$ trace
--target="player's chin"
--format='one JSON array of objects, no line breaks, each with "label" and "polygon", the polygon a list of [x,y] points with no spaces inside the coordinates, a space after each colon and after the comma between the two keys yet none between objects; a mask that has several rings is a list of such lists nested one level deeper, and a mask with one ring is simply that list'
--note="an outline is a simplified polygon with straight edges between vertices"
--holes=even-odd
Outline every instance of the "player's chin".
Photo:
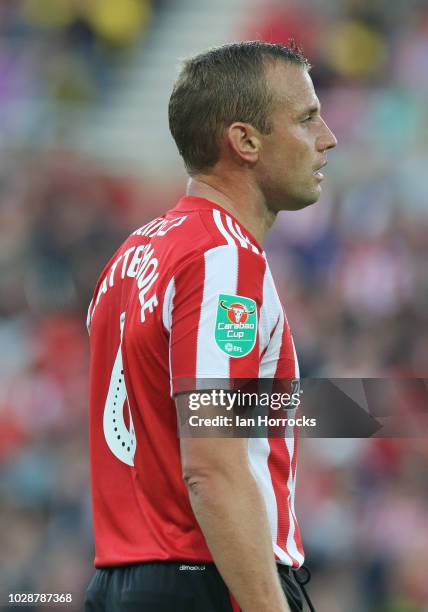
[{"label": "player's chin", "polygon": [[317,184],[317,187],[309,192],[306,193],[299,198],[295,200],[295,205],[294,210],[299,210],[305,208],[314,204],[319,200],[321,193],[321,186]]}]

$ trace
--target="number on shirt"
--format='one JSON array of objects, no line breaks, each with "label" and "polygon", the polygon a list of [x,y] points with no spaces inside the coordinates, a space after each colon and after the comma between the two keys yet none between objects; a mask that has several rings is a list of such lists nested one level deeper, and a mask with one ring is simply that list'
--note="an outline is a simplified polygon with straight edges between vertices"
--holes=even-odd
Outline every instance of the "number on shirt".
[{"label": "number on shirt", "polygon": [[[123,371],[122,350],[122,342],[125,317],[125,312],[120,315],[120,344],[112,371],[109,389],[104,409],[103,424],[104,435],[107,443],[113,454],[121,461],[131,466],[134,466],[134,457],[136,449],[136,440],[133,422],[128,400]],[[124,410],[128,410],[129,420],[129,429],[127,428],[124,417]]]}]

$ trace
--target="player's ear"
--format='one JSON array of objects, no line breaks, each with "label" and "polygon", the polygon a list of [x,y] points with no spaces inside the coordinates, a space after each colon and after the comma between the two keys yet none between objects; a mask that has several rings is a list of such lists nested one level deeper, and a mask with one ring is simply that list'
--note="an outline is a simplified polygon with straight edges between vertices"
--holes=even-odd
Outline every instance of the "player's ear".
[{"label": "player's ear", "polygon": [[234,154],[234,155],[247,164],[254,165],[258,160],[261,147],[261,142],[255,129],[247,123],[236,122],[227,127],[227,138],[229,146]]}]

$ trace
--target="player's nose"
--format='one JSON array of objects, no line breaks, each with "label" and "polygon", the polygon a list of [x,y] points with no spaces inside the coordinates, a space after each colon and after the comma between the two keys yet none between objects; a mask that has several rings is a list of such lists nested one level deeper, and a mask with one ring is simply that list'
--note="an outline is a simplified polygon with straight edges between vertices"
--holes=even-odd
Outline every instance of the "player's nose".
[{"label": "player's nose", "polygon": [[337,139],[335,135],[332,131],[327,125],[323,119],[322,122],[323,126],[322,132],[319,137],[317,142],[318,146],[318,150],[323,151],[334,148],[338,143]]}]

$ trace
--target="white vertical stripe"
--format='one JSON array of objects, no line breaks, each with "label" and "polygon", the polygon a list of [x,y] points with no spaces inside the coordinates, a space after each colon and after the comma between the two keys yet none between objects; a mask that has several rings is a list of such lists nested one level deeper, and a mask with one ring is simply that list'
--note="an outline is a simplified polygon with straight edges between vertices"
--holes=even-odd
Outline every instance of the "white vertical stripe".
[{"label": "white vertical stripe", "polygon": [[[292,558],[296,560],[299,564],[303,563],[303,557],[298,550],[295,539],[294,506],[295,484],[292,471],[292,462],[294,446],[293,428],[288,426],[284,442],[285,450],[289,456],[289,463],[290,467],[287,484],[290,497],[277,501],[281,504],[287,504],[289,519],[289,531],[287,535],[287,542],[280,546],[276,543],[277,535],[277,523],[278,519],[277,502],[268,466],[269,448],[268,440],[252,439],[249,448],[251,464],[267,505],[272,534],[272,539],[275,553],[281,562],[292,566]],[[282,348],[282,339],[285,322],[285,316],[269,269],[267,268],[263,288],[263,303],[261,316],[265,318],[270,332],[277,321],[276,329],[273,334],[259,368],[259,378],[274,378]],[[295,366],[295,378],[299,375],[297,359],[293,343]],[[265,330],[261,335],[261,341],[265,342]],[[260,456],[264,451],[266,455],[261,462]]]},{"label": "white vertical stripe", "polygon": [[[296,476],[293,479],[291,492],[290,505],[290,520],[293,519],[293,525],[295,520],[297,524],[295,513],[295,500],[296,480]],[[297,544],[295,538],[293,538],[294,548],[288,548],[293,555],[296,560],[302,565],[304,561],[304,556],[298,551]],[[296,467],[296,473],[297,475],[297,465]]]},{"label": "white vertical stripe", "polygon": [[222,221],[220,211],[216,209],[213,209],[213,217],[217,227],[218,228],[220,232],[226,240],[228,244],[232,246],[236,246],[236,242],[225,228]]},{"label": "white vertical stripe", "polygon": [[93,299],[92,299],[89,305],[87,313],[86,325],[88,334],[90,335],[91,316],[92,313],[91,312],[93,303]]},{"label": "white vertical stripe", "polygon": [[[289,456],[289,463],[290,467],[287,482],[287,486],[289,493],[289,495],[287,499],[282,500],[282,503],[287,504],[289,521],[289,530],[287,535],[286,548],[289,554],[301,565],[304,561],[303,555],[299,552],[295,538],[295,518],[294,509],[295,487],[295,478],[293,477],[292,464],[295,443],[294,436],[294,427],[287,425],[286,429],[284,442],[285,446],[285,450]],[[295,366],[294,377],[299,378],[299,370],[297,358],[293,342],[293,347]],[[290,409],[289,414],[291,418],[296,412],[296,410],[292,411]]]},{"label": "white vertical stripe", "polygon": [[[277,545],[278,519],[277,501],[268,464],[270,449],[268,438],[251,438],[248,447],[250,464],[265,502],[269,519],[273,548],[280,561],[288,565],[292,565],[292,560],[286,552]],[[279,321],[259,368],[259,378],[274,378],[280,353],[283,327],[285,317],[281,317],[282,309],[269,269],[266,267],[263,289],[263,302],[261,316],[266,317],[269,337],[274,324]],[[260,340],[265,341],[264,337]]]},{"label": "white vertical stripe", "polygon": [[[162,316],[163,324],[165,328],[170,335],[172,323],[172,314],[173,304],[175,293],[175,282],[174,277],[172,277],[165,291],[162,309]],[[171,357],[171,338],[169,338],[168,356],[169,362],[170,390],[170,395],[173,399],[173,384],[172,380]]]},{"label": "white vertical stripe", "polygon": [[252,243],[248,237],[248,236],[242,233],[241,227],[237,224],[239,223],[234,223],[234,227],[235,227],[237,233],[242,237],[255,253],[259,254],[260,252],[258,248],[254,245]]},{"label": "white vertical stripe", "polygon": [[284,325],[284,315],[281,309],[279,316],[279,320],[268,347],[264,355],[259,368],[259,378],[274,378],[275,376],[282,345],[282,337]]},{"label": "white vertical stripe", "polygon": [[162,309],[162,318],[165,329],[169,332],[171,331],[172,319],[172,310],[173,302],[175,294],[175,281],[173,276],[168,284],[164,294],[164,297]]},{"label": "white vertical stripe", "polygon": [[293,350],[294,357],[295,369],[294,378],[298,379],[299,377],[300,379],[300,371],[298,359],[295,347],[293,338],[291,338]]},{"label": "white vertical stripe", "polygon": [[282,307],[275,288],[270,270],[266,261],[266,266],[263,283],[263,300],[260,312],[259,329],[259,345],[260,353],[263,352],[269,343],[272,330],[277,322],[282,310]]},{"label": "white vertical stripe", "polygon": [[[304,557],[298,550],[294,535],[295,530],[294,525],[294,521],[296,520],[295,511],[295,495],[296,483],[297,465],[296,468],[296,473],[294,477],[293,476],[291,465],[294,452],[294,430],[291,438],[286,438],[286,443],[290,458],[290,472],[288,484],[288,487],[290,491],[289,510],[290,522],[290,527],[292,524],[287,542],[287,549],[294,558],[302,565],[304,561]],[[294,378],[300,378],[300,372],[298,360],[293,338],[292,342],[295,365],[295,369]]]},{"label": "white vertical stripe", "polygon": [[295,484],[292,471],[292,461],[294,450],[294,436],[293,427],[287,427],[285,442],[287,452],[288,452],[290,460],[290,467],[287,485],[289,492],[289,498],[283,502],[288,504],[289,524],[289,528],[286,545],[287,550],[292,557],[301,565],[305,559],[299,551],[295,540],[294,505]]},{"label": "white vertical stripe", "polygon": [[229,378],[229,371],[230,357],[218,347],[215,338],[215,326],[217,314],[218,300],[219,293],[237,294],[238,274],[238,251],[235,243],[233,248],[227,245],[217,247],[205,252],[205,277],[197,339],[196,374],[196,379],[219,378]]},{"label": "white vertical stripe", "polygon": [[289,555],[282,549],[276,543],[273,543],[273,550],[274,552],[277,556],[279,560],[278,562],[280,562],[283,564],[292,566],[292,561]]},{"label": "white vertical stripe", "polygon": [[268,465],[268,460],[270,452],[269,442],[267,438],[249,438],[248,450],[249,458],[251,468],[263,497],[266,506],[271,533],[272,543],[275,552],[281,561],[288,565],[292,565],[292,560],[282,549],[277,546],[278,517],[276,498]]},{"label": "white vertical stripe", "polygon": [[247,242],[246,241],[241,234],[241,237],[237,232],[234,226],[232,218],[228,215],[226,215],[226,222],[228,227],[235,238],[239,241],[240,245],[244,248],[248,248]]}]

